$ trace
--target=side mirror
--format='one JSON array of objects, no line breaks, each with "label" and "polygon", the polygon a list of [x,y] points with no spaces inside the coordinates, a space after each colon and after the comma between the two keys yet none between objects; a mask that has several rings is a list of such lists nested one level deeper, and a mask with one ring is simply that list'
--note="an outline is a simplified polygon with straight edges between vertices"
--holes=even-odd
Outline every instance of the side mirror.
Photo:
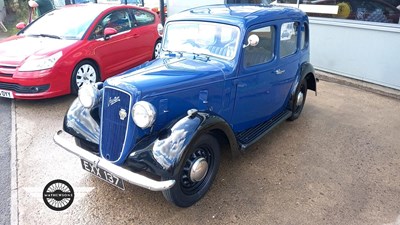
[{"label": "side mirror", "polygon": [[244,45],[244,49],[245,48],[249,46],[252,46],[253,47],[257,46],[259,42],[259,37],[255,34],[253,34],[249,36],[247,45]]},{"label": "side mirror", "polygon": [[23,22],[19,22],[16,26],[17,29],[21,30],[25,28],[26,26],[27,25]]},{"label": "side mirror", "polygon": [[104,29],[104,39],[107,40],[109,39],[111,35],[117,34],[118,32],[116,29],[107,27],[107,28]]}]

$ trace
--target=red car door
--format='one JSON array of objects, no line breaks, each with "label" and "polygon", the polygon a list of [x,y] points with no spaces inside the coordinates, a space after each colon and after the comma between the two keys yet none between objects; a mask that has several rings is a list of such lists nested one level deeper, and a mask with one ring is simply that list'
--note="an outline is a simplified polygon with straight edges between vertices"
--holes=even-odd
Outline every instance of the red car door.
[{"label": "red car door", "polygon": [[[89,38],[90,44],[90,49],[97,59],[99,63],[101,73],[103,79],[115,75],[135,66],[139,65],[147,60],[151,59],[152,53],[147,49],[143,49],[143,39],[146,36],[141,34],[141,30],[136,27],[135,22],[130,15],[127,9],[122,10],[117,10],[108,14],[97,24]],[[104,28],[110,27],[116,29],[118,33],[104,40],[103,36]],[[139,51],[142,54],[138,54]]]}]

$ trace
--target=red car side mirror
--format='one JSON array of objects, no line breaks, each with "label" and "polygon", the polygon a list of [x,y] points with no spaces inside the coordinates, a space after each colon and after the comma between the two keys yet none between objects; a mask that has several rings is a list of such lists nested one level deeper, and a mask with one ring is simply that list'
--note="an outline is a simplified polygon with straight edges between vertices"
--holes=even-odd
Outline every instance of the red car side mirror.
[{"label": "red car side mirror", "polygon": [[26,26],[27,25],[23,22],[19,22],[16,26],[17,29],[21,30],[25,28]]},{"label": "red car side mirror", "polygon": [[104,38],[105,40],[109,39],[111,35],[117,34],[118,32],[116,29],[107,27],[106,29],[105,27],[104,34]]}]

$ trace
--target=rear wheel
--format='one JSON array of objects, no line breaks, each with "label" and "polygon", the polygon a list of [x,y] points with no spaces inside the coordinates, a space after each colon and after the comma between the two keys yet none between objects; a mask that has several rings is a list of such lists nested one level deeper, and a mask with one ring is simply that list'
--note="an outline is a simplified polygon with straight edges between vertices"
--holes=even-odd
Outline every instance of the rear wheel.
[{"label": "rear wheel", "polygon": [[71,81],[71,93],[76,94],[77,94],[79,89],[83,84],[92,83],[98,82],[100,79],[100,75],[97,66],[91,61],[87,60],[83,60],[75,66],[72,76]]},{"label": "rear wheel", "polygon": [[220,147],[216,138],[209,134],[204,134],[197,139],[194,144],[187,154],[181,167],[175,178],[176,184],[170,189],[163,191],[163,195],[167,200],[180,207],[189,207],[201,199],[207,192],[211,186],[214,179],[217,173],[220,161]]},{"label": "rear wheel", "polygon": [[305,103],[307,92],[307,82],[306,78],[304,78],[299,85],[294,96],[294,100],[292,102],[292,116],[287,119],[290,121],[292,121],[297,119],[300,115],[303,109]]},{"label": "rear wheel", "polygon": [[157,40],[157,41],[154,47],[153,55],[153,59],[158,58],[159,58],[161,50],[161,40]]}]

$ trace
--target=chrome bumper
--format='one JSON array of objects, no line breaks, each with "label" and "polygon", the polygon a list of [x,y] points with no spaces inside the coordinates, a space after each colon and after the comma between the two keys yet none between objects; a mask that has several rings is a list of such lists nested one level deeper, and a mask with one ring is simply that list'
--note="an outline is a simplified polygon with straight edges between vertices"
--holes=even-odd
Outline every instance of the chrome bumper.
[{"label": "chrome bumper", "polygon": [[135,173],[124,168],[116,165],[85,150],[65,139],[61,136],[64,132],[60,129],[54,136],[55,143],[70,152],[78,156],[83,159],[92,163],[98,167],[108,171],[114,174],[120,178],[132,184],[154,191],[160,191],[164,190],[169,189],[175,184],[175,180],[158,181],[154,180],[142,175]]}]

